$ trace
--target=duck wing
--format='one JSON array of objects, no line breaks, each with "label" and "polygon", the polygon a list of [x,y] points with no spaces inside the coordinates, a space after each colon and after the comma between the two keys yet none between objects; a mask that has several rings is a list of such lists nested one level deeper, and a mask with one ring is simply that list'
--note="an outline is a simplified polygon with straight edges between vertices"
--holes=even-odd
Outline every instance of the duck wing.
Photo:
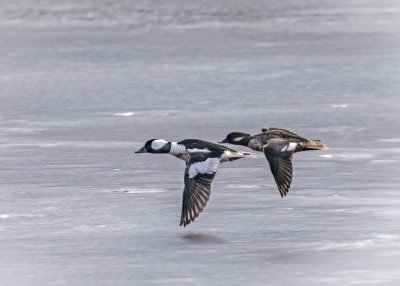
[{"label": "duck wing", "polygon": [[279,191],[282,197],[288,193],[292,179],[293,170],[292,161],[293,152],[298,144],[285,141],[277,140],[271,140],[264,146],[263,151],[269,163],[271,171],[273,175],[277,185]]},{"label": "duck wing", "polygon": [[185,169],[184,182],[185,185],[183,193],[182,209],[180,225],[186,225],[195,220],[206,205],[211,193],[211,183],[214,178],[220,162],[219,157],[215,156],[215,154],[204,152],[189,152],[189,161]]},{"label": "duck wing", "polygon": [[268,128],[262,128],[262,132],[270,133],[271,136],[276,137],[274,136],[285,137],[292,137],[297,138],[295,137],[301,138],[303,138],[302,137],[295,133],[288,130],[277,128],[272,128],[274,127]]}]

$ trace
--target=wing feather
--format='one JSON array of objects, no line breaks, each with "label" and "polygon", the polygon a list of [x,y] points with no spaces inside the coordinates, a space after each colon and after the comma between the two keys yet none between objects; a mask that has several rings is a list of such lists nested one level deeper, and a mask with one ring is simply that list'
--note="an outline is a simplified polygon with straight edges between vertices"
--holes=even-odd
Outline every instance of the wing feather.
[{"label": "wing feather", "polygon": [[184,181],[185,185],[183,193],[182,209],[180,225],[184,225],[185,226],[196,219],[203,210],[209,199],[211,192],[211,184],[215,176],[219,163],[219,157],[210,157],[210,153],[194,152],[189,154],[189,161],[186,167],[185,172]]},{"label": "wing feather", "polygon": [[279,191],[282,197],[286,195],[289,191],[292,179],[293,173],[292,158],[293,152],[289,151],[281,151],[288,143],[277,140],[270,140],[269,143],[264,146],[263,150],[266,157],[269,163],[271,171],[273,175],[277,185]]}]

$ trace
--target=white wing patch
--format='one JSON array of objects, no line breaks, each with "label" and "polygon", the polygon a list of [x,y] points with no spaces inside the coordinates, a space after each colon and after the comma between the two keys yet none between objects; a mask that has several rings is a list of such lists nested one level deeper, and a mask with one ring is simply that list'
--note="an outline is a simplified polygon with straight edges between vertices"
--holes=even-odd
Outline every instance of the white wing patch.
[{"label": "white wing patch", "polygon": [[209,153],[211,152],[208,148],[202,149],[195,148],[191,149],[187,149],[188,152],[191,153],[201,152],[205,153]]},{"label": "white wing patch", "polygon": [[294,143],[292,142],[282,148],[281,151],[282,152],[289,151],[293,151],[297,145],[297,143]]},{"label": "white wing patch", "polygon": [[289,143],[288,148],[287,146],[287,151],[291,151],[294,150],[297,145],[297,143]]},{"label": "white wing patch", "polygon": [[208,158],[207,160],[199,162],[192,163],[189,168],[188,174],[190,179],[194,177],[198,174],[211,174],[216,172],[219,164],[219,158]]},{"label": "white wing patch", "polygon": [[156,150],[159,149],[160,149],[168,142],[162,139],[157,139],[153,141],[152,140],[151,147]]}]

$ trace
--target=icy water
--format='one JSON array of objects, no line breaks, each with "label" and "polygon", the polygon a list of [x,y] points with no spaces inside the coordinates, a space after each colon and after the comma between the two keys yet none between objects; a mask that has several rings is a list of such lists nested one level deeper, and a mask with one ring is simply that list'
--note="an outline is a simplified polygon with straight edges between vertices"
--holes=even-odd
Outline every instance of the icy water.
[{"label": "icy water", "polygon": [[[163,4],[156,1],[100,1],[71,1],[67,4],[45,0],[32,2],[0,0],[0,100],[0,285],[333,285],[400,285],[400,28],[400,4],[396,1],[335,1],[299,1],[294,4],[287,1],[197,1],[194,5],[173,0]],[[245,159],[222,164],[213,183],[210,201],[197,220],[185,228],[179,227],[185,163],[167,155],[133,154],[146,140],[159,137],[173,141],[189,138],[219,141],[230,131],[258,132],[266,126],[286,128],[306,137],[323,140],[330,148],[326,150],[296,154],[294,160],[294,179],[288,196],[281,199],[262,153],[255,159]]]}]

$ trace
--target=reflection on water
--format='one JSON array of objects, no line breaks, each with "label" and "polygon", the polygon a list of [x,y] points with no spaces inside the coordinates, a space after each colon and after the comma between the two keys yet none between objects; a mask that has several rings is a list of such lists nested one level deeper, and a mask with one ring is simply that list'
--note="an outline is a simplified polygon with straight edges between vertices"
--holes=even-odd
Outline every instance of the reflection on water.
[{"label": "reflection on water", "polygon": [[201,233],[190,232],[183,235],[182,238],[187,241],[192,243],[211,244],[217,244],[224,243],[223,239],[215,235],[213,235]]}]

